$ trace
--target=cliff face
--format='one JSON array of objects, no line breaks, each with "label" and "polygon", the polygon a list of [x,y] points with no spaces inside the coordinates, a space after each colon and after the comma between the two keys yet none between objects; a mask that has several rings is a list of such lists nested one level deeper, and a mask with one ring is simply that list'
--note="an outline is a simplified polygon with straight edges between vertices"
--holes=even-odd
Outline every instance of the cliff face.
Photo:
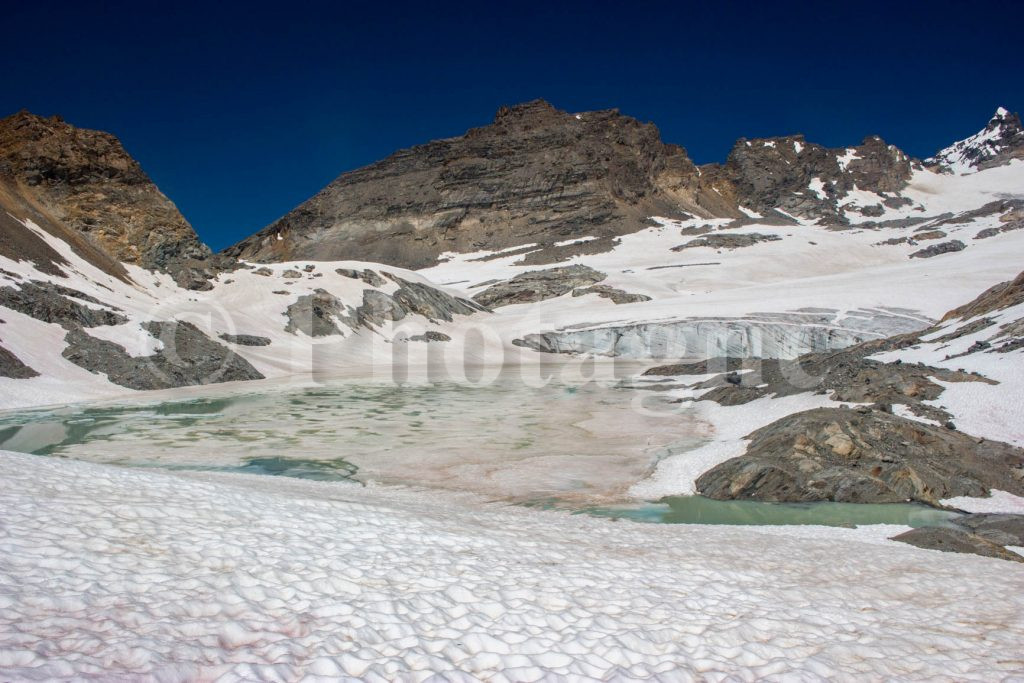
[{"label": "cliff face", "polygon": [[[868,138],[858,148],[830,149],[805,142],[801,136],[750,141],[741,139],[724,165],[695,166],[681,147],[663,143],[656,127],[610,110],[570,114],[539,100],[500,110],[492,123],[459,136],[403,150],[375,164],[345,174],[278,221],[226,251],[229,255],[257,261],[353,258],[415,268],[430,266],[445,252],[497,251],[535,243],[542,246],[528,257],[531,264],[555,262],[584,249],[591,252],[610,249],[616,236],[640,230],[651,215],[744,218],[742,207],[762,212],[778,208],[799,216],[820,218],[827,222],[846,222],[835,200],[853,189],[898,193],[910,176],[910,159],[878,138]],[[595,238],[583,245],[566,244],[584,237]],[[821,182],[820,196],[808,189],[815,182]]]},{"label": "cliff face", "polygon": [[177,273],[190,261],[206,259],[211,254],[175,206],[156,186],[115,137],[107,133],[77,128],[56,117],[43,118],[24,111],[0,120],[0,201],[4,209],[21,218],[30,217],[45,230],[90,252],[97,263],[104,262],[103,268],[118,270],[120,262]]},{"label": "cliff face", "polygon": [[373,165],[341,175],[318,194],[270,226],[228,250],[230,254],[261,261],[307,258],[325,259],[354,258],[416,268],[432,264],[442,252],[504,249],[534,243],[549,245],[584,237],[608,238],[640,229],[649,215],[709,214],[724,208],[720,198],[701,186],[698,170],[680,147],[662,143],[656,127],[619,114],[616,110],[569,114],[541,101],[500,109],[492,124],[468,131],[465,135],[402,150]]}]

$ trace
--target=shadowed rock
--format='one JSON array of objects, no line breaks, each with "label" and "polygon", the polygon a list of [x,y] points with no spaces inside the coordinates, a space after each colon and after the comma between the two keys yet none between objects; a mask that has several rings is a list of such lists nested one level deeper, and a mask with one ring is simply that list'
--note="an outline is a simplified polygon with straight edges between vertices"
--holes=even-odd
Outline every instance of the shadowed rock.
[{"label": "shadowed rock", "polygon": [[93,337],[80,328],[70,330],[65,337],[67,347],[62,354],[65,359],[94,373],[103,373],[114,384],[138,390],[164,389],[185,386],[265,378],[239,355],[205,335],[190,322],[142,322],[142,327],[160,341],[164,347],[152,355],[134,358],[120,345]]},{"label": "shadowed rock", "polygon": [[48,283],[32,281],[19,283],[19,287],[0,287],[0,305],[45,322],[59,324],[67,329],[79,326],[91,327],[121,324],[127,322],[127,318],[106,308],[92,308],[76,300],[99,304],[98,300],[75,290],[65,287]]},{"label": "shadowed rock", "polygon": [[624,304],[650,301],[651,297],[642,294],[634,293],[630,293],[623,290],[606,285],[596,285],[592,286],[574,289],[571,296],[575,297],[584,296],[590,294],[595,294],[600,297],[609,299],[616,304]]},{"label": "shadowed rock", "polygon": [[38,372],[28,366],[23,362],[9,350],[0,345],[0,377],[4,377],[18,379],[24,379],[39,376]]},{"label": "shadowed rock", "polygon": [[936,244],[912,253],[909,258],[931,258],[943,254],[966,250],[966,246],[961,240],[953,240]]},{"label": "shadowed rock", "polygon": [[226,333],[219,335],[222,340],[242,346],[249,346],[254,347],[271,345],[271,341],[269,338],[255,335],[241,334],[229,334]]},{"label": "shadowed rock", "polygon": [[734,249],[752,246],[760,242],[777,241],[782,240],[778,235],[755,233],[746,233],[744,234],[714,234],[692,240],[683,245],[673,247],[670,251],[677,252],[690,248],[705,247],[720,249]]},{"label": "shadowed rock", "polygon": [[583,265],[574,265],[520,273],[509,280],[496,284],[472,297],[478,303],[491,308],[520,303],[531,303],[561,296],[575,289],[599,282],[606,278],[605,274]]},{"label": "shadowed rock", "polygon": [[891,539],[921,548],[949,552],[972,554],[1024,563],[1024,557],[1007,549],[1001,545],[993,542],[963,529],[944,527],[921,527],[899,534]]}]

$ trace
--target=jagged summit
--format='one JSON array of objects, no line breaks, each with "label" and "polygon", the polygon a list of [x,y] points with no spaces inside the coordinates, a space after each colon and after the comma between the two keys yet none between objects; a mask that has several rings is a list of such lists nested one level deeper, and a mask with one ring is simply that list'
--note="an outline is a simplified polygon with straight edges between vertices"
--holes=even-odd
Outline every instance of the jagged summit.
[{"label": "jagged summit", "polygon": [[84,250],[87,244],[92,254],[89,258],[109,272],[118,269],[121,262],[175,273],[185,261],[208,258],[210,252],[171,201],[163,195],[134,158],[127,153],[117,138],[109,133],[75,127],[58,116],[45,117],[24,110],[0,120],[0,183],[4,186],[0,201],[3,209],[20,218],[31,218],[42,227],[66,240],[71,233]]},{"label": "jagged summit", "polygon": [[957,174],[970,173],[1008,163],[1013,159],[1024,159],[1024,132],[1019,115],[999,106],[986,126],[981,131],[942,150],[925,162]]},{"label": "jagged summit", "polygon": [[255,260],[360,258],[416,268],[433,264],[442,253],[503,249],[538,243],[552,247],[546,257],[555,260],[567,253],[565,242],[595,237],[606,247],[615,236],[640,230],[650,215],[713,214],[729,208],[721,198],[702,186],[699,172],[682,147],[663,143],[657,128],[612,110],[575,114],[559,110],[541,99],[500,109],[491,124],[472,129],[464,135],[402,150],[379,162],[345,174],[274,224],[227,250],[229,254]]},{"label": "jagged summit", "polygon": [[[848,222],[836,200],[855,188],[870,192],[899,192],[911,174],[909,157],[874,135],[855,148],[829,149],[806,141],[802,135],[738,141],[725,164],[694,165],[683,147],[663,142],[656,126],[622,114],[614,109],[569,114],[539,99],[499,109],[491,124],[470,130],[464,135],[402,150],[376,164],[345,174],[278,221],[225,251],[230,255],[256,261],[355,258],[414,268],[429,266],[447,252],[493,251],[540,244],[529,258],[536,264],[560,261],[582,250],[601,251],[611,248],[616,237],[643,229],[652,215],[745,218],[748,208],[765,213],[776,209],[830,223]],[[585,247],[571,243],[584,238],[589,240]],[[817,182],[823,192],[809,191]]]}]

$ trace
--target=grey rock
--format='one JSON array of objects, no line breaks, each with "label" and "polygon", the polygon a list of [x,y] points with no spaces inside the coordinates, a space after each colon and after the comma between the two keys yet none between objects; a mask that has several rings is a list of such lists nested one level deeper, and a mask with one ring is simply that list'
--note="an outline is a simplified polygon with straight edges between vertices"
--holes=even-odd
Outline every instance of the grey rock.
[{"label": "grey rock", "polygon": [[282,272],[282,277],[286,279],[298,279],[302,277],[302,273],[300,271],[293,269],[289,269]]},{"label": "grey rock", "polygon": [[952,240],[932,245],[924,249],[915,252],[910,255],[910,258],[929,258],[943,254],[965,250],[966,246],[961,240]]},{"label": "grey rock", "polygon": [[883,411],[860,411],[843,408],[822,408],[787,416],[750,434],[746,454],[719,465],[699,477],[695,485],[701,494],[716,499],[751,499],[779,502],[826,501],[865,503],[889,503],[913,501],[937,505],[941,499],[963,496],[984,497],[995,487],[1019,495],[1024,494],[1024,450],[1002,443],[979,440],[961,433],[898,417]]},{"label": "grey rock", "polygon": [[126,317],[107,308],[93,308],[80,303],[76,299],[93,303],[99,303],[96,299],[69,288],[44,282],[31,281],[19,283],[19,288],[9,286],[0,288],[0,305],[45,322],[59,324],[67,329],[79,326],[91,327],[121,324],[128,321]]},{"label": "grey rock", "polygon": [[734,234],[723,234],[719,233],[705,236],[672,248],[671,251],[676,252],[691,248],[704,247],[719,249],[734,249],[752,246],[760,242],[777,241],[782,239],[777,235],[756,233]]},{"label": "grey rock", "polygon": [[561,296],[575,289],[600,282],[607,275],[582,264],[521,273],[509,280],[492,286],[472,297],[477,303],[491,308],[520,303],[530,303]]},{"label": "grey rock", "polygon": [[150,356],[132,358],[121,345],[93,337],[80,327],[69,330],[65,337],[67,347],[61,355],[69,361],[92,372],[105,374],[110,381],[121,386],[139,390],[160,389],[232,381],[259,379],[265,378],[244,359],[223,345],[209,338],[189,322],[145,322],[142,327],[163,343],[163,348]]},{"label": "grey rock", "polygon": [[320,337],[341,334],[341,330],[337,326],[336,321],[342,319],[346,314],[345,308],[342,301],[326,290],[318,288],[311,294],[301,296],[285,310],[288,322],[284,330],[293,334],[300,331],[311,337]]},{"label": "grey rock", "polygon": [[406,309],[390,295],[373,289],[364,291],[362,304],[355,310],[353,329],[358,326],[380,326],[385,320],[398,321],[404,318],[407,313]]},{"label": "grey rock", "polygon": [[0,344],[0,377],[4,377],[16,379],[25,379],[39,376],[39,373],[27,365],[14,354]]},{"label": "grey rock", "polygon": [[954,520],[956,524],[968,530],[974,534],[999,545],[1024,546],[1024,515],[1018,514],[987,513],[965,515]]},{"label": "grey rock", "polygon": [[975,239],[985,239],[996,236],[1003,233],[1024,229],[1024,219],[1015,219],[1007,222],[1001,226],[986,228],[981,230],[975,235]]},{"label": "grey rock", "polygon": [[921,548],[948,552],[972,554],[1018,562],[1024,562],[1024,557],[984,538],[963,529],[944,527],[920,527],[895,536],[891,539]]},{"label": "grey rock", "polygon": [[484,312],[488,310],[486,306],[475,301],[453,296],[438,289],[422,283],[409,281],[391,274],[386,274],[400,286],[392,295],[395,301],[400,305],[406,313],[420,315],[432,321],[442,320],[448,322],[454,321],[454,315],[471,315],[478,312]]},{"label": "grey rock", "polygon": [[386,284],[386,280],[374,271],[369,269],[365,269],[361,271],[355,269],[339,268],[335,271],[341,275],[354,279],[358,279],[373,287],[381,287]]},{"label": "grey rock", "polygon": [[607,298],[616,304],[624,304],[650,301],[651,297],[642,294],[634,293],[630,293],[623,290],[606,285],[595,285],[587,287],[572,289],[572,297],[584,296],[590,294],[595,294],[603,298]]},{"label": "grey rock", "polygon": [[255,335],[243,334],[232,334],[222,333],[219,337],[227,342],[243,346],[248,346],[257,347],[270,345],[271,341],[269,338]]},{"label": "grey rock", "polygon": [[447,342],[451,341],[451,337],[449,335],[435,331],[429,331],[418,335],[414,335],[407,337],[407,341],[414,342]]}]

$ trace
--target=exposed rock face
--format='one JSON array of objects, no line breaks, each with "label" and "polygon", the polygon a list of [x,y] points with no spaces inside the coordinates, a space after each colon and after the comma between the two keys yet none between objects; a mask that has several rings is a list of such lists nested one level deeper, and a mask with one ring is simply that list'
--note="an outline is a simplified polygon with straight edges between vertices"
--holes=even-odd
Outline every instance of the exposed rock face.
[{"label": "exposed rock face", "polygon": [[27,221],[31,221],[46,233],[64,241],[74,253],[103,272],[123,280],[129,279],[122,264],[94,244],[85,236],[66,226],[41,205],[30,189],[22,183],[0,173],[0,254],[14,260],[28,260],[40,273],[67,278],[64,267],[68,265],[66,259],[62,256],[40,236],[26,226]]},{"label": "exposed rock face", "polygon": [[28,366],[7,349],[0,345],[0,377],[4,377],[18,379],[24,379],[39,376],[38,372]]},{"label": "exposed rock face", "polygon": [[207,258],[210,253],[172,203],[162,194],[115,137],[107,133],[76,128],[57,117],[43,118],[24,111],[0,120],[0,174],[9,185],[9,194],[20,194],[22,202],[72,232],[85,237],[86,241],[111,259],[175,273]]},{"label": "exposed rock face", "polygon": [[428,285],[403,279],[392,274],[386,273],[399,287],[392,296],[405,313],[420,315],[432,321],[442,320],[446,322],[454,321],[454,315],[469,315],[487,310],[486,306],[473,301],[454,296]]},{"label": "exposed rock face", "polygon": [[908,258],[929,258],[943,254],[966,250],[966,246],[961,240],[952,240],[946,242],[938,243],[912,253]]},{"label": "exposed rock face", "polygon": [[[745,218],[741,206],[787,221],[776,209],[841,225],[848,223],[838,201],[854,188],[879,193],[885,203],[905,201],[898,194],[911,175],[911,161],[903,152],[873,136],[854,148],[832,149],[806,142],[802,136],[738,141],[725,164],[694,165],[681,147],[663,143],[656,128],[610,110],[569,115],[540,100],[500,110],[492,124],[468,131],[465,135],[402,150],[377,163],[340,176],[318,194],[267,228],[225,251],[229,254],[259,261],[354,258],[416,268],[431,266],[443,252],[495,251],[533,244],[524,260],[529,266],[560,262],[582,249],[590,253],[612,249],[615,237],[642,229],[651,215]],[[860,208],[866,215],[880,215],[883,206]],[[572,247],[564,242],[583,237],[597,238]]]},{"label": "exposed rock face", "polygon": [[782,240],[778,235],[757,233],[725,234],[720,233],[698,238],[677,247],[673,247],[672,251],[676,252],[691,248],[706,247],[717,249],[734,249],[752,246],[761,242]]},{"label": "exposed rock face", "polygon": [[79,301],[100,304],[95,298],[62,286],[41,282],[24,282],[19,284],[19,288],[9,287],[0,288],[0,305],[45,322],[60,324],[68,330],[79,326],[90,327],[121,324],[128,321],[126,317],[107,308],[96,308],[87,306]]},{"label": "exposed rock face", "polygon": [[634,293],[630,293],[623,290],[606,285],[595,285],[587,287],[572,289],[572,297],[584,296],[590,294],[595,294],[600,297],[610,299],[613,303],[618,304],[636,303],[651,300],[651,297],[642,294]]},{"label": "exposed rock face", "polygon": [[936,505],[941,499],[962,496],[987,497],[992,487],[1024,495],[1024,450],[1005,444],[977,439],[952,430],[903,419],[881,411],[824,408],[790,415],[752,433],[746,454],[723,463],[699,477],[695,485],[701,494],[715,499],[752,499],[781,502],[824,501],[867,503],[893,503],[911,500]]},{"label": "exposed rock face", "polygon": [[103,373],[115,384],[137,390],[162,389],[194,385],[243,380],[260,379],[265,378],[244,359],[223,345],[209,338],[189,322],[145,322],[142,327],[163,343],[163,348],[154,354],[143,357],[131,357],[121,345],[93,337],[80,328],[71,329],[64,338],[68,345],[62,354],[64,358],[94,373]]},{"label": "exposed rock face", "polygon": [[301,296],[285,311],[289,321],[285,329],[292,333],[300,331],[311,337],[322,337],[343,333],[337,324],[342,324],[352,329],[379,327],[386,321],[400,321],[408,315],[420,315],[432,321],[443,320],[450,323],[456,315],[468,315],[485,310],[473,302],[453,296],[427,285],[410,281],[388,274],[391,279],[401,286],[391,294],[371,289],[364,290],[362,304],[355,308],[346,305],[338,298],[324,289],[316,289],[313,294]]},{"label": "exposed rock face", "polygon": [[597,283],[605,279],[605,274],[582,264],[521,273],[509,280],[492,286],[472,297],[477,303],[493,308],[513,304],[536,302],[560,296],[576,289]]},{"label": "exposed rock face", "polygon": [[293,333],[300,331],[311,337],[322,337],[342,333],[335,321],[341,319],[345,313],[344,304],[336,297],[323,289],[316,289],[313,294],[301,296],[285,310],[288,322],[285,328],[287,332]]},{"label": "exposed rock face", "polygon": [[1024,132],[1019,115],[1000,107],[983,130],[938,152],[933,158],[926,160],[926,163],[948,171],[962,173],[1008,164],[1011,160],[1024,158]]},{"label": "exposed rock face", "polygon": [[[855,187],[882,194],[896,192],[904,188],[912,171],[909,157],[877,136],[868,137],[858,147],[831,149],[807,142],[801,135],[738,141],[723,166],[712,165],[701,167],[702,172],[712,178],[716,186],[732,188],[728,191],[738,205],[764,213],[779,209],[800,217],[821,218],[827,223],[842,223],[846,221],[839,213],[837,200]],[[818,190],[811,186],[816,181]]]},{"label": "exposed rock face", "polygon": [[373,287],[380,287],[386,284],[386,280],[374,271],[370,269],[365,269],[361,271],[353,269],[339,268],[335,271],[341,275],[354,279],[360,279],[365,283]]},{"label": "exposed rock face", "polygon": [[413,335],[406,338],[407,341],[412,342],[447,342],[451,341],[451,337],[443,333],[432,331],[428,331],[422,334]]},{"label": "exposed rock face", "polygon": [[639,231],[649,215],[679,216],[682,212],[734,215],[720,196],[706,187],[682,147],[661,143],[657,128],[610,110],[572,115],[539,100],[501,109],[491,125],[470,130],[464,135],[402,150],[377,163],[342,175],[311,199],[260,232],[229,249],[227,253],[258,261],[353,258],[415,268],[431,265],[444,251],[496,250],[533,243],[549,245],[576,237],[605,237]]},{"label": "exposed rock face", "polygon": [[1024,562],[1024,557],[1007,549],[999,544],[961,528],[939,527],[923,527],[904,532],[891,539],[922,548],[948,552],[965,553],[1019,562]]},{"label": "exposed rock face", "polygon": [[220,335],[220,338],[228,342],[243,346],[257,347],[270,345],[271,341],[269,338],[255,335],[241,334],[234,335],[225,333]]}]

